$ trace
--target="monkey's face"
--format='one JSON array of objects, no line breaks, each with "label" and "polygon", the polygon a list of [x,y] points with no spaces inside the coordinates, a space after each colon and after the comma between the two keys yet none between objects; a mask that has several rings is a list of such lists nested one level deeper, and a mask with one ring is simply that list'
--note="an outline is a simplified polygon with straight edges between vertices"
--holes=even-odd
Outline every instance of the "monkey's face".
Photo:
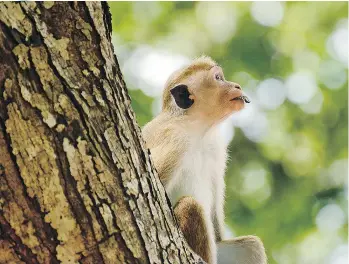
[{"label": "monkey's face", "polygon": [[172,89],[171,92],[177,105],[182,108],[187,109],[187,114],[195,118],[207,121],[211,123],[217,123],[224,120],[226,118],[231,114],[240,110],[244,107],[244,104],[250,102],[247,97],[243,95],[240,85],[236,83],[225,80],[222,69],[218,66],[214,66],[210,70],[200,71],[190,76],[179,85]]}]

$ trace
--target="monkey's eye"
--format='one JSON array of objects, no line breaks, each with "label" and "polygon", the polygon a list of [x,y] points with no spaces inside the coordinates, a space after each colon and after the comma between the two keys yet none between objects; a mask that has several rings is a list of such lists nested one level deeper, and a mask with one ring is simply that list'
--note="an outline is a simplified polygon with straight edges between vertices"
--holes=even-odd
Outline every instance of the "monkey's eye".
[{"label": "monkey's eye", "polygon": [[215,74],[215,79],[219,81],[223,81],[223,77],[219,74],[217,74],[219,73]]}]

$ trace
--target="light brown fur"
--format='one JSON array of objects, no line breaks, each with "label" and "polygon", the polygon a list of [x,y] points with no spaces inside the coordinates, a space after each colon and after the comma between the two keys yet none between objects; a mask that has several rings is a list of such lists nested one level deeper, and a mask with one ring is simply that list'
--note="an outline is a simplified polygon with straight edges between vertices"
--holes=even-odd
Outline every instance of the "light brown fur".
[{"label": "light brown fur", "polygon": [[186,240],[189,245],[205,262],[210,263],[212,256],[210,250],[210,241],[207,235],[207,224],[204,217],[203,218],[204,213],[202,207],[191,197],[182,197],[174,207],[174,212],[176,216],[180,228],[183,233]]},{"label": "light brown fur", "polygon": [[[176,122],[171,122],[173,121],[171,115],[163,113],[153,122],[148,124],[144,127],[142,132],[145,139],[148,148],[151,149],[151,155],[161,181],[165,185],[167,182],[168,178],[171,174],[176,166],[185,148],[185,142],[180,138],[182,137],[177,136],[181,129],[180,127],[176,126]],[[165,123],[171,119],[172,120],[167,126],[161,126]],[[182,119],[180,116],[175,119]],[[160,140],[165,139],[167,140]]]},{"label": "light brown fur", "polygon": [[[207,263],[212,263],[212,256],[210,252],[211,247],[207,232],[203,209],[192,197],[182,197],[174,207],[174,212],[180,228],[183,233],[186,240],[190,247]],[[222,241],[217,238],[219,253],[224,254],[224,257],[219,258],[219,264],[267,264],[267,258],[264,246],[261,240],[256,236],[248,235],[250,236],[242,236],[229,240]]]},{"label": "light brown fur", "polygon": [[[243,108],[244,102],[240,100],[232,101],[232,99],[242,95],[240,86],[235,83],[224,80],[222,69],[211,58],[204,56],[195,60],[189,65],[173,73],[165,84],[162,112],[143,128],[143,136],[149,149],[161,181],[166,186],[171,185],[170,181],[183,160],[183,155],[193,143],[193,134],[196,139],[204,139],[206,134],[214,127],[232,113],[238,111]],[[219,192],[215,202],[219,205],[213,213],[212,217],[208,218],[203,206],[192,197],[181,197],[173,208],[180,227],[188,243],[197,254],[210,264],[216,263],[216,242],[222,241],[224,221],[223,205],[224,201],[224,182],[214,179],[216,187],[223,186],[214,191]],[[246,236],[219,243],[219,246],[231,247],[233,254],[230,264],[266,264],[266,258],[264,248],[258,237]],[[171,89],[179,85],[185,85],[194,103],[187,109],[178,107],[171,94]],[[218,74],[224,81],[220,82],[214,77]],[[200,188],[200,181],[198,184],[198,188]],[[223,166],[217,164],[213,166]]]},{"label": "light brown fur", "polygon": [[[172,172],[184,150],[186,142],[183,142],[183,138],[177,136],[190,125],[197,122],[202,122],[206,131],[216,123],[224,119],[233,111],[238,111],[243,107],[243,103],[238,101],[233,104],[226,97],[235,97],[242,92],[238,90],[234,91],[229,90],[217,92],[218,89],[212,88],[212,81],[207,79],[205,76],[214,66],[218,67],[217,63],[207,56],[203,56],[194,60],[190,65],[175,72],[171,75],[165,85],[163,96],[163,100],[162,113],[144,127],[142,132],[148,147],[151,151],[154,162],[161,180],[166,182],[167,178]],[[170,91],[176,84],[186,84],[195,99],[202,101],[190,109],[186,110],[179,109],[173,104]],[[234,86],[237,84],[229,82],[228,86]],[[218,97],[214,100],[208,100],[205,98],[214,98]],[[229,108],[226,104],[230,104]],[[167,140],[159,140],[165,138]]]}]

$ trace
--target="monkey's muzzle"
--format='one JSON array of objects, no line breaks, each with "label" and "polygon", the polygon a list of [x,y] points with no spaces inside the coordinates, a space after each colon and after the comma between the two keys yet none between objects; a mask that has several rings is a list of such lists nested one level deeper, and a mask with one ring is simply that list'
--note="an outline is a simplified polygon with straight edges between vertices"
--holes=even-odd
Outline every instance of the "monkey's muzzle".
[{"label": "monkey's muzzle", "polygon": [[231,100],[231,101],[236,100],[242,100],[246,103],[250,103],[251,102],[249,98],[247,96],[243,95],[241,96],[236,97],[232,99]]}]

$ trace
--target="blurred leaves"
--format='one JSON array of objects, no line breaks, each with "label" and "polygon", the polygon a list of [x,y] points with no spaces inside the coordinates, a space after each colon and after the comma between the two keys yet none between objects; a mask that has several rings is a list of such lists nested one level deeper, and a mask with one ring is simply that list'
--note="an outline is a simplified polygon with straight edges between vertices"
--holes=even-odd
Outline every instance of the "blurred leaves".
[{"label": "blurred leaves", "polygon": [[[268,251],[270,264],[306,263],[343,264],[343,245],[347,244],[347,237],[348,113],[348,25],[348,2],[301,2],[295,1],[270,4],[247,2],[110,2],[113,21],[115,51],[119,59],[132,100],[132,105],[141,126],[152,119],[159,110],[161,97],[150,97],[146,95],[149,84],[146,79],[137,78],[143,70],[154,70],[149,78],[155,82],[160,74],[168,76],[172,65],[204,54],[210,55],[223,67],[226,78],[241,84],[245,91],[252,99],[252,107],[232,117],[232,125],[228,126],[234,136],[229,146],[229,162],[226,175],[227,190],[226,195],[226,222],[236,235],[255,234],[262,238]],[[145,64],[143,60],[149,54],[144,54],[131,61],[129,56],[140,53],[139,48],[148,47],[164,59]],[[325,229],[327,221],[341,217],[342,211],[347,219],[329,236]],[[281,103],[270,104],[277,94]],[[261,84],[268,79],[273,79],[265,83],[278,86],[270,87]],[[339,217],[322,213],[326,209]],[[160,89],[165,84],[159,82],[156,89]],[[276,88],[284,90],[280,93],[273,92]],[[325,207],[333,203],[339,207]],[[164,51],[173,55],[165,57]],[[134,67],[136,62],[143,67]],[[129,69],[137,69],[132,73]]]}]

